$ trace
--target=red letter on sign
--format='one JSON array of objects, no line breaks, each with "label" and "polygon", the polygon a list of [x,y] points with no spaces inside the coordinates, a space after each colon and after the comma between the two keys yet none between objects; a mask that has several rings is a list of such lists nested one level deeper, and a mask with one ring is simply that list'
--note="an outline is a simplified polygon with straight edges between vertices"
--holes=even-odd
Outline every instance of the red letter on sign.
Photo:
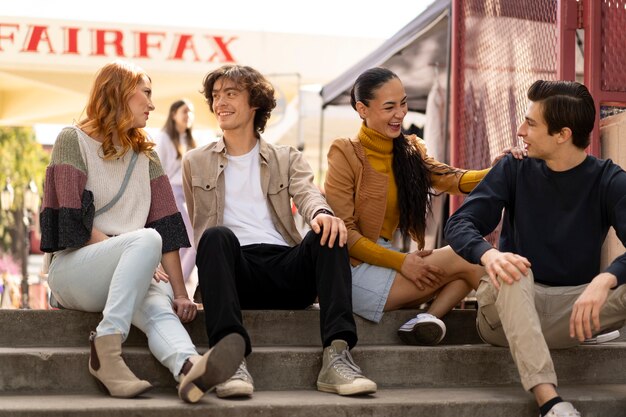
[{"label": "red letter on sign", "polygon": [[[95,31],[95,48],[92,44],[92,55],[101,56],[105,56],[105,48],[107,44],[115,47],[116,55],[118,56],[125,57],[122,44],[123,36],[123,32],[116,30],[99,30],[101,29]],[[114,38],[108,42],[105,38],[107,33],[113,34]]]},{"label": "red letter on sign", "polygon": [[5,27],[9,28],[13,28],[16,32],[19,28],[19,24],[8,24],[0,23],[0,51],[3,51],[2,46],[2,40],[7,39],[5,40],[10,40],[13,44],[14,42],[14,38],[15,32],[12,32],[6,35],[2,35],[2,29]]},{"label": "red letter on sign", "polygon": [[212,45],[213,46],[214,54],[209,57],[208,62],[213,62],[217,58],[219,62],[235,62],[234,58],[228,49],[228,45],[234,40],[238,38],[232,37],[225,41],[224,41],[223,37],[213,36],[207,36],[207,38]]},{"label": "red letter on sign", "polygon": [[188,34],[184,34],[180,35],[178,41],[176,44],[174,53],[168,58],[175,60],[183,60],[184,58],[185,51],[189,49],[193,53],[194,59],[196,62],[200,61],[193,41],[193,36]]},{"label": "red letter on sign", "polygon": [[156,48],[160,50],[162,45],[161,43],[161,39],[157,40],[156,39],[154,43],[150,43],[148,38],[152,35],[160,36],[161,38],[165,38],[166,34],[163,32],[137,32],[139,45],[138,52],[135,57],[140,58],[150,58],[149,54],[148,52],[149,48]]},{"label": "red letter on sign", "polygon": [[39,44],[42,40],[48,43],[49,53],[54,53],[54,52],[47,30],[48,26],[30,26],[29,29],[29,36],[26,37],[24,50],[23,48],[21,52],[38,52],[38,48]]},{"label": "red letter on sign", "polygon": [[78,33],[81,28],[75,27],[63,27],[66,36],[65,43],[65,49],[62,54],[78,54]]}]

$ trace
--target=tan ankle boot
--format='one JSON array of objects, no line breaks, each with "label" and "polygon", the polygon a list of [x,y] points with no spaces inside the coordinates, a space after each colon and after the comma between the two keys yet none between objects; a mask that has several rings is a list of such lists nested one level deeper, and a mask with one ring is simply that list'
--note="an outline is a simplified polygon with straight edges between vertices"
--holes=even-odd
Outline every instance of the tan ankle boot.
[{"label": "tan ankle boot", "polygon": [[121,356],[121,349],[122,335],[118,334],[107,335],[96,338],[96,332],[91,332],[90,337],[91,350],[89,364],[89,371],[106,389],[112,397],[131,398],[138,396],[153,387],[148,381],[138,379],[126,365]]}]

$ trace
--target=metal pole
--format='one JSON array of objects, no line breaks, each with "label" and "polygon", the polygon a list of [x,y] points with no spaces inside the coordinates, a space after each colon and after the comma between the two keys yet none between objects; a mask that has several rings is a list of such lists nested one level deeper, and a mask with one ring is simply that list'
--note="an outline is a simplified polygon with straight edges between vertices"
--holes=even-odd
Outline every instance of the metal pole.
[{"label": "metal pole", "polygon": [[302,86],[301,77],[300,73],[296,73],[297,77],[297,83],[298,105],[298,109],[297,144],[297,149],[302,152],[305,147],[305,143],[303,125],[304,99],[302,92]]},{"label": "metal pole", "polygon": [[[449,108],[450,150],[450,164],[455,167],[459,167],[460,157],[460,132],[461,128],[460,113],[460,109],[462,102],[464,84],[463,61],[462,53],[464,52],[464,21],[462,0],[453,0],[451,4],[450,47],[450,91],[449,95],[450,99]],[[450,196],[449,210],[451,215],[460,205],[461,201],[460,196]]]},{"label": "metal pole", "polygon": [[601,83],[602,57],[602,39],[601,26],[602,18],[601,14],[602,10],[599,2],[587,0],[583,2],[584,42],[584,82],[590,92],[594,98],[596,109],[596,116],[594,126],[591,137],[591,143],[588,152],[597,157],[601,157],[599,124],[600,120],[600,106],[603,101]]},{"label": "metal pole", "polygon": [[578,2],[575,0],[557,0],[557,28],[558,38],[557,61],[557,79],[562,80],[575,81],[576,75],[576,67],[575,63],[576,55],[576,30],[578,27]]},{"label": "metal pole", "polygon": [[29,309],[29,294],[28,271],[28,261],[30,245],[29,232],[30,219],[29,218],[29,213],[25,205],[24,200],[22,203],[22,215],[23,237],[22,274],[21,289],[22,293],[21,302],[21,309]]},{"label": "metal pole", "polygon": [[322,106],[320,118],[320,124],[319,145],[319,149],[318,172],[318,179],[317,177],[318,186],[321,188],[323,184],[322,183],[323,168],[322,167],[323,160],[324,138],[324,111],[325,107]]}]

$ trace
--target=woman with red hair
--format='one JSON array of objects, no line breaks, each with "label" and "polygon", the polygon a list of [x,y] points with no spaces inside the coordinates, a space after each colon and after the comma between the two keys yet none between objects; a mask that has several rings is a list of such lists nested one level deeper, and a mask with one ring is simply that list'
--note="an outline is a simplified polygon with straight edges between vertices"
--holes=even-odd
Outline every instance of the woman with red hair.
[{"label": "woman with red hair", "polygon": [[121,346],[133,324],[146,334],[151,352],[180,381],[179,394],[184,401],[197,402],[204,393],[231,376],[243,358],[244,342],[240,336],[234,335],[202,356],[198,354],[183,324],[192,321],[196,315],[196,305],[188,298],[183,280],[178,248],[190,246],[181,215],[177,209],[170,184],[143,128],[153,110],[151,80],[143,70],[129,63],[118,61],[106,65],[98,72],[86,108],[86,117],[76,125],[62,130],[54,145],[51,162],[46,173],[45,192],[41,215],[42,250],[54,254],[49,269],[48,282],[53,295],[63,308],[102,313],[103,317],[90,338],[91,348],[89,371],[113,397],[136,397],[152,387],[149,382],[138,379],[126,365],[121,356]]}]

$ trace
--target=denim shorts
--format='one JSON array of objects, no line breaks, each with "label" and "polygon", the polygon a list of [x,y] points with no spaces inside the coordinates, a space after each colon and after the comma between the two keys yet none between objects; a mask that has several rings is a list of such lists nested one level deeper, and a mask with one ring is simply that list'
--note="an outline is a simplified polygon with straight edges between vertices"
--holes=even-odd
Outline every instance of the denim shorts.
[{"label": "denim shorts", "polygon": [[[353,312],[358,315],[366,319],[377,323],[382,319],[384,307],[391,287],[397,273],[394,269],[363,263],[352,268],[352,292]],[[398,250],[392,247],[391,243],[379,237],[377,244],[392,250]]]}]

